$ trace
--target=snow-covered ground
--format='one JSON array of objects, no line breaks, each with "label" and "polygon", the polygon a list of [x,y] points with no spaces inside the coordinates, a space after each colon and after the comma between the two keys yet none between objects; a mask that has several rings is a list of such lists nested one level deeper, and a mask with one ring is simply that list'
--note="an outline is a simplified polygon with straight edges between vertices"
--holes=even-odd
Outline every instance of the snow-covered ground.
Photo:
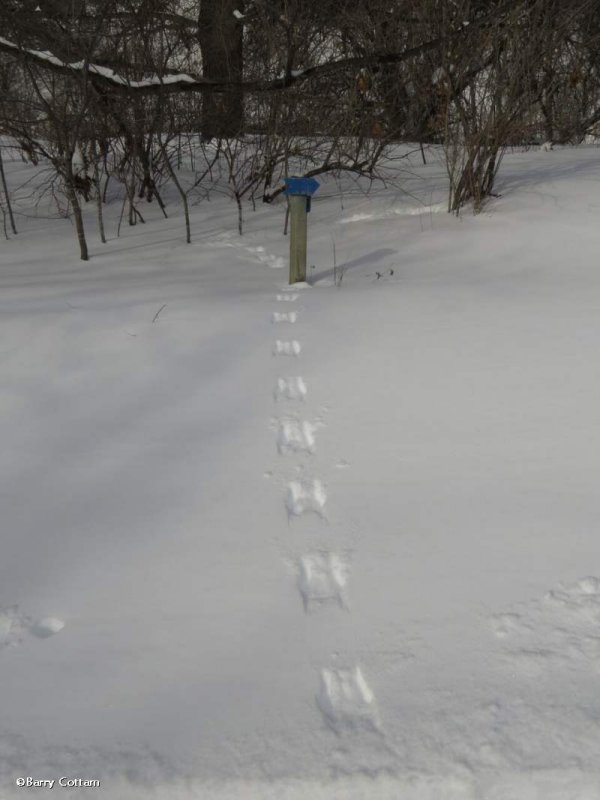
[{"label": "snow-covered ground", "polygon": [[[507,155],[497,184],[500,194],[479,217],[446,215],[442,166],[414,163],[401,190],[391,188],[366,196],[349,183],[341,200],[333,182],[323,184],[310,217],[310,287],[286,287],[287,240],[282,235],[284,203],[248,212],[245,236],[237,237],[234,207],[223,198],[194,207],[192,245],[184,245],[181,214],[115,232],[118,203],[108,224],[109,244],[101,246],[90,224],[91,262],[79,262],[69,221],[35,215],[24,190],[18,208],[19,236],[0,244],[0,297],[2,542],[0,568],[0,798],[25,797],[37,789],[16,787],[17,778],[100,780],[100,788],[53,788],[62,797],[147,800],[597,800],[600,795],[600,285],[600,149],[592,148]],[[30,170],[16,162],[6,164],[12,185],[22,182]]]}]

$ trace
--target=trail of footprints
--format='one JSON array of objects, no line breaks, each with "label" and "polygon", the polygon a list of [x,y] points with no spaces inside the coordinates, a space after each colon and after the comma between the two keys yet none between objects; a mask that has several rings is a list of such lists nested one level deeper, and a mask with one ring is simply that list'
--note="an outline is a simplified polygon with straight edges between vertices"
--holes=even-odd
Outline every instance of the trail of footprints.
[{"label": "trail of footprints", "polygon": [[[528,675],[536,675],[550,666],[587,667],[592,663],[599,672],[600,654],[600,578],[591,576],[568,585],[559,584],[541,599],[492,617],[492,627],[501,648],[501,656],[510,668]],[[337,660],[334,654],[334,663],[321,669],[315,700],[325,723],[338,737],[344,737],[343,746],[331,754],[342,754],[341,771],[360,768],[360,761],[366,757],[365,769],[371,770],[373,763],[381,763],[383,769],[388,769],[390,755],[395,760],[397,755],[382,733],[376,698],[359,665]],[[326,609],[348,610],[349,559],[343,554],[331,552],[324,548],[300,556],[296,566],[297,586],[305,614],[323,613]],[[323,482],[314,476],[288,482],[283,502],[290,522],[310,514],[326,519],[327,492]],[[276,446],[280,455],[286,457],[313,455],[316,451],[316,434],[318,426],[292,412],[278,418]],[[307,397],[308,390],[303,376],[277,377],[273,395],[275,403],[287,403],[286,412],[293,403],[297,410]],[[299,357],[303,347],[297,339],[275,339],[273,355]],[[271,312],[271,322],[281,330],[298,323],[300,315],[296,310]],[[283,290],[275,299],[289,308],[300,296],[296,292]],[[339,462],[339,469],[348,465],[344,462]]]},{"label": "trail of footprints", "polygon": [[[321,669],[320,682],[315,699],[326,725],[338,735],[356,736],[360,732],[381,733],[375,696],[358,665],[340,667],[336,665]],[[327,608],[348,609],[347,587],[349,575],[349,561],[345,555],[331,552],[324,548],[316,552],[309,552],[301,556],[297,565],[297,585],[305,613],[310,614],[318,613]],[[289,481],[283,500],[289,521],[314,513],[325,520],[327,492],[323,482],[315,477]],[[318,426],[294,414],[288,413],[277,420],[277,450],[281,456],[310,455],[316,453],[316,434]],[[277,377],[273,395],[275,402],[303,403],[309,392],[302,376]],[[299,357],[302,351],[301,342],[296,339],[275,339],[272,351],[275,356]],[[297,325],[300,315],[296,310],[271,312],[271,322],[276,326]],[[300,297],[297,292],[284,290],[275,296],[278,303],[292,304]]]}]

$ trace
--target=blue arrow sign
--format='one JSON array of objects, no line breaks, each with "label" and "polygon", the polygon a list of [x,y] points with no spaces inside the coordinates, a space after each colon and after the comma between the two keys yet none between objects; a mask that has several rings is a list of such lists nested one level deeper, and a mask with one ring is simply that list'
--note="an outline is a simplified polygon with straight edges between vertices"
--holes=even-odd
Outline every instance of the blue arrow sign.
[{"label": "blue arrow sign", "polygon": [[316,192],[320,185],[316,179],[309,177],[284,177],[285,185],[284,194],[291,195],[297,195],[309,197],[313,195]]}]

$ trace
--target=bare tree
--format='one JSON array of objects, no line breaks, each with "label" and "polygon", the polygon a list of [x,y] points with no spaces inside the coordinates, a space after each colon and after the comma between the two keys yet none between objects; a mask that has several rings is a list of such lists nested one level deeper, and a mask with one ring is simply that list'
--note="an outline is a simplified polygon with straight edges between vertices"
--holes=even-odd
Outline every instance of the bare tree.
[{"label": "bare tree", "polygon": [[[222,180],[237,205],[239,230],[243,228],[243,202],[276,197],[285,173],[316,174],[345,171],[381,178],[379,165],[394,142],[411,141],[423,142],[444,144],[449,178],[449,210],[455,212],[470,202],[477,212],[490,194],[506,145],[536,140],[579,141],[600,122],[600,27],[595,0],[321,0],[147,0],[46,0],[42,9],[32,0],[8,0],[0,6],[0,79],[11,73],[0,94],[0,132],[13,136],[29,159],[47,158],[54,168],[73,211],[82,257],[87,257],[81,203],[95,197],[101,238],[103,233],[102,204],[109,178],[122,181],[129,224],[144,220],[139,203],[156,201],[167,216],[165,184],[170,182],[180,195],[186,221],[186,241],[191,238],[189,195],[206,196]],[[183,158],[190,160],[190,176],[182,176]],[[194,133],[200,136],[197,146],[190,146]]]}]

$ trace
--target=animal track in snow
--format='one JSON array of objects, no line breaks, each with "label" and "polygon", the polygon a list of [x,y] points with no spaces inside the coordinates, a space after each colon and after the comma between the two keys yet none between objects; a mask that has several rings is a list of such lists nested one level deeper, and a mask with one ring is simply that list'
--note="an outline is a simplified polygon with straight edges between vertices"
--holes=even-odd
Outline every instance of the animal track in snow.
[{"label": "animal track in snow", "polygon": [[31,619],[19,613],[17,605],[6,608],[0,608],[0,649],[16,646],[21,643],[24,635],[29,631],[31,624]]},{"label": "animal track in snow", "polygon": [[548,592],[544,599],[548,604],[560,607],[572,613],[600,622],[600,578],[588,576],[570,585],[559,584],[556,588]]},{"label": "animal track in snow", "polygon": [[299,295],[297,294],[278,294],[275,299],[279,302],[294,302],[298,299]]},{"label": "animal track in snow", "polygon": [[512,633],[520,631],[524,629],[522,619],[519,614],[513,613],[507,613],[495,616],[492,620],[493,628],[495,633],[498,638],[505,638],[511,635]]},{"label": "animal track in snow", "polygon": [[277,446],[279,453],[283,455],[293,452],[306,452],[311,454],[315,452],[315,433],[316,427],[309,422],[290,419],[279,421],[279,430],[277,440]]},{"label": "animal track in snow", "polygon": [[58,632],[63,628],[65,623],[57,618],[52,617],[44,618],[34,622],[31,617],[21,614],[17,605],[6,608],[0,608],[0,649],[17,646],[22,642],[24,636],[29,633],[40,638],[47,638]]},{"label": "animal track in snow", "polygon": [[298,313],[294,311],[292,312],[272,312],[272,323],[276,324],[281,323],[288,323],[293,324],[297,323]]},{"label": "animal track in snow", "polygon": [[364,730],[371,731],[379,731],[379,720],[374,695],[363,676],[359,666],[352,669],[323,669],[321,673],[321,683],[319,692],[317,696],[317,703],[327,723],[336,733],[341,734],[348,731]]},{"label": "animal track in snow", "polygon": [[297,340],[285,341],[277,340],[274,345],[273,350],[274,355],[292,356],[297,357],[301,351],[301,345]]},{"label": "animal track in snow", "polygon": [[290,516],[300,516],[306,513],[314,512],[322,516],[327,497],[326,492],[321,482],[315,479],[310,482],[302,481],[294,481],[288,484],[285,505]]},{"label": "animal track in snow", "polygon": [[307,388],[303,377],[290,377],[286,378],[280,377],[277,381],[276,387],[274,393],[275,400],[283,399],[296,400],[304,400],[307,394]]},{"label": "animal track in snow", "polygon": [[323,552],[318,552],[302,556],[299,565],[298,587],[303,599],[305,612],[309,613],[327,604],[336,604],[343,608],[347,607],[345,590],[349,573],[349,567],[345,559],[335,553]]}]

